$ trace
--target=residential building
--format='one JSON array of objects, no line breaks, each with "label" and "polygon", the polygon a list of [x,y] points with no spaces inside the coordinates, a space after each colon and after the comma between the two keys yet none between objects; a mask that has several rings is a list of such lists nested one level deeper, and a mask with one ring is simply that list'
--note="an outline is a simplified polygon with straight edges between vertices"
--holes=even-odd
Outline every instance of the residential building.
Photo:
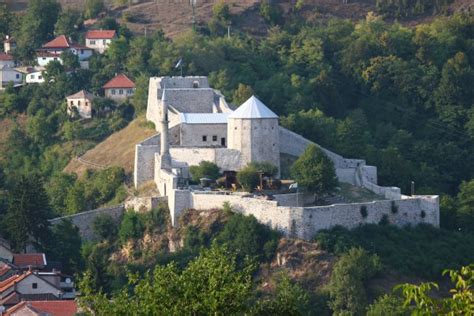
[{"label": "residential building", "polygon": [[11,37],[8,35],[7,35],[3,43],[4,45],[4,52],[8,54],[10,54],[16,47],[16,42],[13,37]]},{"label": "residential building", "polygon": [[104,85],[103,88],[105,93],[105,97],[112,99],[116,101],[121,102],[125,100],[133,95],[135,91],[135,83],[131,80],[124,74],[117,75]]},{"label": "residential building", "polygon": [[92,109],[94,97],[92,94],[84,90],[82,90],[66,97],[67,107],[67,112],[69,116],[74,116],[77,110],[79,117],[84,118],[92,118]]},{"label": "residential building", "polygon": [[19,85],[23,83],[23,74],[19,71],[11,67],[7,66],[3,66],[0,70],[0,89],[4,88],[8,83],[13,82],[14,86]]},{"label": "residential building", "polygon": [[12,263],[20,269],[42,269],[46,267],[47,266],[47,262],[46,257],[44,253],[27,253],[25,254],[14,254],[13,256]]},{"label": "residential building", "polygon": [[11,55],[7,53],[4,53],[0,52],[0,68],[4,66],[12,67],[16,66],[15,65],[14,57]]},{"label": "residential building", "polygon": [[37,51],[38,64],[41,66],[44,66],[52,60],[60,60],[59,58],[62,53],[66,51],[69,51],[78,57],[79,61],[83,61],[87,59],[92,56],[93,50],[85,46],[75,43],[71,41],[64,35],[60,35],[51,41],[45,44],[39,49]]},{"label": "residential building", "polygon": [[99,53],[103,54],[110,44],[117,36],[115,30],[91,30],[86,33],[85,40],[86,46],[93,49]]},{"label": "residential building", "polygon": [[37,62],[38,66],[43,67],[44,67],[52,61],[57,61],[62,64],[62,62],[61,55],[57,53],[52,52],[48,52],[40,51],[42,52],[37,52]]},{"label": "residential building", "polygon": [[32,83],[42,83],[45,81],[43,73],[44,69],[34,68],[32,69],[31,69],[29,73],[26,74],[26,77],[25,82],[29,84]]},{"label": "residential building", "polygon": [[40,277],[36,272],[29,271],[22,274],[14,275],[0,283],[0,302],[16,297],[22,300],[28,299],[33,300],[54,300],[61,299],[64,293],[60,288],[60,287]]},{"label": "residential building", "polygon": [[7,310],[4,316],[26,316],[24,315],[33,316],[73,316],[77,314],[78,310],[76,302],[72,300],[54,300],[52,301],[25,301],[21,302]]}]

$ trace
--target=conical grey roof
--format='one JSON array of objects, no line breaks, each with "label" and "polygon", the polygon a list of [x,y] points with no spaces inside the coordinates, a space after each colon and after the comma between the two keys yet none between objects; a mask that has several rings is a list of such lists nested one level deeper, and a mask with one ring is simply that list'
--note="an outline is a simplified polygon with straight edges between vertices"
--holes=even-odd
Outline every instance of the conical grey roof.
[{"label": "conical grey roof", "polygon": [[252,96],[231,114],[229,115],[228,119],[241,119],[264,118],[278,118],[278,116],[273,112],[264,104],[260,100],[254,96]]}]

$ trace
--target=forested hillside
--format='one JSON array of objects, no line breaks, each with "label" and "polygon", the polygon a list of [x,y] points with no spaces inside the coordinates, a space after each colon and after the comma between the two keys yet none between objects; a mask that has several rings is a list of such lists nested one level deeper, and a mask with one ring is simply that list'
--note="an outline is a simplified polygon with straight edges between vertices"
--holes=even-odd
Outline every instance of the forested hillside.
[{"label": "forested hillside", "polygon": [[[88,1],[83,11],[65,10],[54,0],[31,0],[28,7],[18,15],[0,4],[0,36],[11,35],[17,39],[16,61],[26,66],[35,64],[35,49],[61,33],[83,44],[86,18],[98,18],[92,28],[116,30],[118,35],[104,54],[91,56],[89,69],[80,69],[78,61],[72,54],[63,54],[64,63],[52,62],[45,68],[45,83],[6,87],[0,94],[0,236],[10,241],[14,251],[23,251],[29,242],[53,259],[63,262],[66,272],[80,276],[84,307],[100,314],[126,315],[131,305],[142,316],[159,311],[166,314],[209,314],[219,312],[230,314],[365,314],[376,315],[388,310],[404,314],[416,311],[447,315],[445,308],[464,308],[472,289],[472,267],[451,274],[454,280],[471,280],[459,283],[457,300],[420,300],[432,284],[417,289],[406,285],[405,292],[387,296],[386,284],[441,279],[442,269],[458,269],[473,262],[474,196],[474,14],[466,12],[450,13],[451,2],[440,1],[394,2],[381,0],[367,5],[375,6],[375,11],[350,20],[327,14],[322,18],[313,1],[295,1],[276,7],[266,1],[250,11],[262,33],[235,27],[228,37],[227,26],[242,23],[249,12],[236,12],[222,1],[211,7],[209,15],[193,31],[189,24],[171,40],[163,31],[149,30],[146,35],[137,35],[113,12],[103,18],[99,1]],[[338,228],[320,233],[306,246],[318,255],[303,258],[315,264],[324,264],[325,275],[319,278],[290,269],[303,251],[300,245],[291,249],[295,260],[281,265],[281,236],[252,218],[236,214],[226,204],[213,221],[201,223],[214,215],[182,219],[182,231],[172,230],[164,206],[145,214],[127,212],[119,226],[101,217],[93,225],[99,240],[81,245],[77,230],[68,222],[50,228],[47,219],[122,202],[131,191],[130,164],[122,161],[131,153],[110,153],[101,157],[99,170],[86,170],[80,175],[64,172],[88,151],[91,161],[126,136],[127,130],[152,132],[153,126],[133,119],[144,116],[149,76],[179,75],[175,65],[182,58],[184,75],[208,75],[211,86],[221,91],[229,102],[238,106],[253,93],[281,117],[280,124],[333,151],[350,158],[360,158],[377,167],[380,185],[399,186],[408,194],[413,180],[416,194],[441,194],[441,229],[429,227],[397,228],[381,223],[349,231]],[[124,73],[136,82],[136,95],[117,107],[103,95],[102,86],[118,73]],[[94,118],[80,121],[67,115],[65,97],[83,89],[96,93]],[[430,21],[413,26],[393,22],[404,17],[430,15]],[[369,284],[378,281],[382,290]],[[444,288],[440,296],[450,295]]]}]

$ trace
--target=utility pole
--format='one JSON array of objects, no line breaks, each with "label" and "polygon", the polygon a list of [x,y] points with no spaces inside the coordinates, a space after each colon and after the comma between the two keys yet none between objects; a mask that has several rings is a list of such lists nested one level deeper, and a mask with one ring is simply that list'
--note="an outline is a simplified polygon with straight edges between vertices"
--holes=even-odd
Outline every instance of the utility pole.
[{"label": "utility pole", "polygon": [[193,31],[197,30],[196,29],[196,22],[195,9],[197,0],[190,0],[190,4],[192,7],[192,19]]},{"label": "utility pole", "polygon": [[227,27],[227,36],[230,40],[230,33],[231,27],[230,22]]}]

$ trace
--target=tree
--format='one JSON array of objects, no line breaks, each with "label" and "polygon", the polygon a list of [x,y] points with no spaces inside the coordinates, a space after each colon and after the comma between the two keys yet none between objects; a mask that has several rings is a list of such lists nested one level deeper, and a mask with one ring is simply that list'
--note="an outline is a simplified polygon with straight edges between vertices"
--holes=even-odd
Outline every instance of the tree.
[{"label": "tree", "polygon": [[450,291],[453,296],[446,298],[434,298],[430,296],[433,289],[439,289],[438,284],[431,282],[418,285],[410,284],[400,284],[393,289],[401,292],[404,300],[403,307],[414,315],[472,315],[474,312],[474,298],[472,290],[474,286],[474,265],[470,265],[461,267],[459,270],[445,270],[442,275],[448,275],[454,286]]},{"label": "tree", "polygon": [[384,295],[376,300],[372,305],[370,305],[367,311],[367,316],[393,315],[402,316],[409,316],[410,314],[407,308],[403,306],[403,301],[400,297],[392,295]]},{"label": "tree", "polygon": [[104,2],[103,0],[86,0],[85,5],[85,9],[84,14],[85,18],[91,19],[96,17],[99,13],[105,9]]},{"label": "tree", "polygon": [[260,162],[251,162],[249,165],[253,167],[260,172],[264,172],[262,173],[266,176],[274,177],[278,172],[278,167],[277,167],[271,163],[266,161],[262,161]]},{"label": "tree", "polygon": [[304,152],[295,162],[292,166],[290,171],[293,178],[298,184],[300,186],[315,194],[315,197],[333,191],[338,184],[333,163],[322,151],[322,150],[315,145],[311,144],[306,148]]},{"label": "tree", "polygon": [[93,290],[93,279],[90,274],[86,274],[80,285],[82,295],[79,302],[82,307],[90,313],[104,315],[128,315],[132,309],[136,315],[209,315],[216,314],[229,315],[244,314],[249,311],[249,302],[252,297],[252,273],[255,267],[247,263],[242,269],[238,269],[235,256],[224,248],[213,244],[210,249],[203,249],[199,257],[189,263],[181,273],[174,264],[163,266],[157,265],[152,274],[140,280],[136,276],[129,279],[133,289],[130,293],[125,288],[110,300],[103,294]]},{"label": "tree", "polygon": [[242,186],[244,190],[250,192],[254,190],[258,184],[260,179],[260,175],[257,169],[253,166],[249,164],[243,168],[237,173],[237,177],[238,183]]},{"label": "tree", "polygon": [[381,266],[378,256],[371,255],[361,248],[352,248],[338,260],[334,267],[329,283],[330,305],[335,315],[363,315],[367,304],[367,297],[365,287],[365,283],[379,271]]},{"label": "tree", "polygon": [[51,205],[53,209],[57,214],[64,215],[68,214],[67,201],[68,191],[73,187],[76,180],[77,176],[74,174],[59,173],[51,178],[45,187],[49,197]]},{"label": "tree", "polygon": [[473,180],[467,181],[462,182],[459,188],[460,191],[457,196],[459,207],[457,211],[457,218],[458,226],[468,231],[474,229],[474,178]]},{"label": "tree", "polygon": [[7,232],[13,248],[16,251],[24,251],[29,242],[32,242],[40,248],[44,248],[50,241],[49,236],[50,231],[48,219],[51,217],[52,213],[49,203],[47,194],[43,187],[43,183],[41,179],[34,175],[21,176],[10,193],[9,204],[5,220]]},{"label": "tree", "polygon": [[236,90],[234,91],[232,100],[234,104],[242,104],[254,94],[253,88],[249,86],[241,83],[240,82]]},{"label": "tree", "polygon": [[64,11],[60,14],[58,19],[55,25],[55,35],[66,35],[64,36],[69,37],[74,41],[78,41],[78,31],[82,24],[82,18],[80,12],[73,10],[69,9]]},{"label": "tree", "polygon": [[190,166],[189,170],[191,174],[193,182],[199,182],[201,178],[208,178],[214,180],[216,180],[220,175],[219,167],[216,164],[209,161],[201,161],[198,166]]},{"label": "tree", "polygon": [[143,235],[145,226],[142,215],[133,211],[129,211],[124,214],[118,233],[120,239],[122,243],[124,243],[131,239],[135,239],[139,238]]},{"label": "tree", "polygon": [[57,261],[61,262],[63,269],[63,273],[72,274],[81,270],[83,267],[84,262],[81,253],[81,247],[82,241],[79,233],[79,229],[75,226],[74,226],[70,220],[63,219],[57,224],[52,227],[52,240],[55,240],[50,245],[50,253],[52,258]]}]

